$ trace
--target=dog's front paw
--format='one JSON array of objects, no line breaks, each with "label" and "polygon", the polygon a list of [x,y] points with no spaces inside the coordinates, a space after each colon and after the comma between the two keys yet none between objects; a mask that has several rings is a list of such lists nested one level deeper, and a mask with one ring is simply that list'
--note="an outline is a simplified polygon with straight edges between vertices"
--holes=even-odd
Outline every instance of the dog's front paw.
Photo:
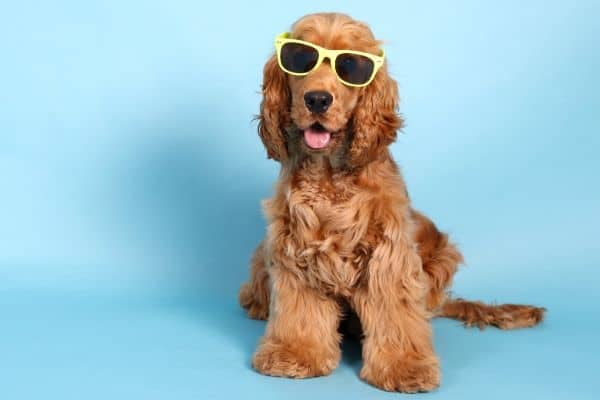
[{"label": "dog's front paw", "polygon": [[440,372],[438,360],[434,357],[421,360],[404,357],[396,360],[384,359],[379,359],[375,362],[365,364],[361,371],[360,376],[369,383],[377,387],[387,391],[396,391],[408,393],[425,392],[431,391],[439,386],[440,382]]},{"label": "dog's front paw", "polygon": [[339,354],[327,356],[324,351],[319,351],[320,349],[310,347],[302,343],[284,343],[280,341],[266,339],[259,347],[253,358],[253,367],[259,372],[266,375],[283,377],[302,378],[326,375],[332,372],[337,365],[339,358]]}]

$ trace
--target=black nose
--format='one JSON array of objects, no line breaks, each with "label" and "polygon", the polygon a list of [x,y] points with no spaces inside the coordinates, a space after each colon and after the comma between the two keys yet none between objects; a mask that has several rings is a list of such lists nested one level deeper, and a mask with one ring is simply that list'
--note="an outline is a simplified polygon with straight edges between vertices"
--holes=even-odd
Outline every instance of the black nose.
[{"label": "black nose", "polygon": [[312,91],[304,93],[304,98],[305,104],[309,111],[317,114],[321,114],[325,112],[329,108],[333,101],[333,98],[331,94],[325,91]]}]

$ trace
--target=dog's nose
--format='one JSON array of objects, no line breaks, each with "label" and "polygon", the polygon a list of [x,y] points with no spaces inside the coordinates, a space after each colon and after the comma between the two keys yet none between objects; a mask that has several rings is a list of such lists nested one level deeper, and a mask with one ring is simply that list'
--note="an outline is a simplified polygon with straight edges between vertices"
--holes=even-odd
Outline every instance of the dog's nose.
[{"label": "dog's nose", "polygon": [[305,93],[304,98],[305,104],[309,111],[313,112],[311,113],[321,114],[327,111],[333,101],[333,96],[329,93],[325,91],[311,91]]}]

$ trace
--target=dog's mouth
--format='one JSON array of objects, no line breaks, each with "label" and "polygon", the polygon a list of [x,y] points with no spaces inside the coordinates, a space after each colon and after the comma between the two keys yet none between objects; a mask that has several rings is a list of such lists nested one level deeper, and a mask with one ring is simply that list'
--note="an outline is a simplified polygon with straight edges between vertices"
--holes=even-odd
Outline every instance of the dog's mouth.
[{"label": "dog's mouth", "polygon": [[331,132],[327,130],[324,126],[317,122],[309,127],[303,131],[304,141],[306,145],[310,148],[315,150],[324,149],[330,143],[331,139]]}]

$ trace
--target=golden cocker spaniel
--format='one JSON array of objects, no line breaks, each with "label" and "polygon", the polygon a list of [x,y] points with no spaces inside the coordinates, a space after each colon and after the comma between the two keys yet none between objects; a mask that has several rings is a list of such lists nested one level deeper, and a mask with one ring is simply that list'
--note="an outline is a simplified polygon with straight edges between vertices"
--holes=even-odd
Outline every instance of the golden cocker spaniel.
[{"label": "golden cocker spaniel", "polygon": [[388,74],[380,46],[367,25],[342,14],[325,13],[305,16],[295,23],[291,34],[280,36],[276,53],[265,65],[259,123],[259,134],[270,158],[280,162],[281,170],[273,197],[263,203],[269,231],[252,258],[250,280],[240,288],[239,300],[251,318],[268,319],[265,334],[253,358],[253,368],[267,375],[302,378],[329,374],[339,362],[341,335],[338,328],[341,320],[351,314],[358,317],[362,331],[363,366],[359,376],[383,390],[409,392],[430,391],[440,384],[439,362],[433,349],[430,318],[438,316],[460,319],[467,325],[493,325],[505,329],[533,326],[542,320],[544,308],[518,305],[490,305],[451,298],[446,294],[462,255],[429,219],[412,208],[403,179],[388,149],[404,122],[397,112],[398,102],[398,85]]}]

